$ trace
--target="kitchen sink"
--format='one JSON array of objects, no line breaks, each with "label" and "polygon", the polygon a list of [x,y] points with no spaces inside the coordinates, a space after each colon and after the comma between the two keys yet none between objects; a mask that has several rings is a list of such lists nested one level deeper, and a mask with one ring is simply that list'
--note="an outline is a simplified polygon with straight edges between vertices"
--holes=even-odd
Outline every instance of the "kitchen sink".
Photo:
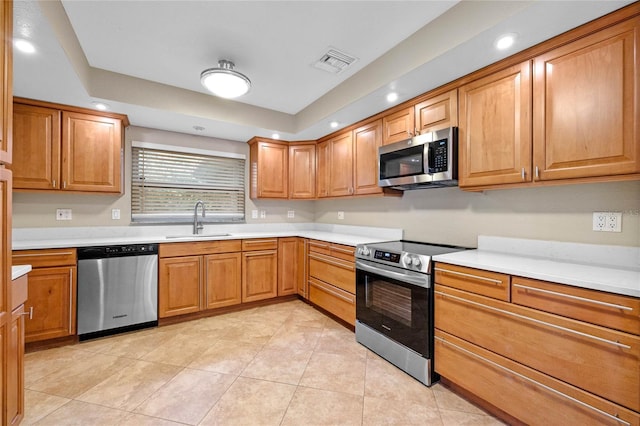
[{"label": "kitchen sink", "polygon": [[177,235],[165,236],[166,239],[180,239],[201,238],[206,238],[227,237],[232,235],[228,233],[209,233],[207,234],[185,234]]}]

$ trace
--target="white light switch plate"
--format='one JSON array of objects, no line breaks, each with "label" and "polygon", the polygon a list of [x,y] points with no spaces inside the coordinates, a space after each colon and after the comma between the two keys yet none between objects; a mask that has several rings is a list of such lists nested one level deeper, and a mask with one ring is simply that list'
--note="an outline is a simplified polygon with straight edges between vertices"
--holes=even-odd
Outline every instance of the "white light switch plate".
[{"label": "white light switch plate", "polygon": [[70,209],[56,209],[56,220],[72,220],[72,210]]},{"label": "white light switch plate", "polygon": [[338,211],[337,215],[339,220],[344,220],[344,212],[342,211]]},{"label": "white light switch plate", "polygon": [[120,218],[120,209],[112,209],[112,220],[119,220]]}]

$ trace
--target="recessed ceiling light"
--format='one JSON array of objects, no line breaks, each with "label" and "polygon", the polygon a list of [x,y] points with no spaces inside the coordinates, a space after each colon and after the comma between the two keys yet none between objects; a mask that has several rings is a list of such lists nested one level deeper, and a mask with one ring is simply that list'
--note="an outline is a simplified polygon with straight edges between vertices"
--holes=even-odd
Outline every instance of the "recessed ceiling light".
[{"label": "recessed ceiling light", "polygon": [[93,105],[95,109],[97,109],[101,111],[104,111],[109,109],[109,107],[107,104],[100,102],[92,102]]},{"label": "recessed ceiling light", "polygon": [[272,135],[272,139],[280,139],[280,135],[277,133],[273,133]]},{"label": "recessed ceiling light", "polygon": [[391,103],[396,101],[398,98],[398,94],[395,92],[391,92],[387,94],[386,99],[387,101]]},{"label": "recessed ceiling light", "polygon": [[333,128],[337,128],[339,124],[337,121],[333,121],[329,123],[330,127]]},{"label": "recessed ceiling light", "polygon": [[517,36],[515,33],[508,33],[510,34],[505,34],[497,38],[494,44],[497,50],[503,50],[507,49],[513,45]]},{"label": "recessed ceiling light", "polygon": [[15,39],[14,41],[14,45],[16,49],[24,53],[34,53],[35,51],[35,46],[29,41],[22,39]]}]

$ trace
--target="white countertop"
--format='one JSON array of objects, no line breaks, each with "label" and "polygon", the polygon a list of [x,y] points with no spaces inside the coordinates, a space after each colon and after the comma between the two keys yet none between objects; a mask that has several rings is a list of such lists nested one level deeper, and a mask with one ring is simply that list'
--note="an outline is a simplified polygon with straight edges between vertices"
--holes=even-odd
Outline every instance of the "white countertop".
[{"label": "white countertop", "polygon": [[32,269],[31,265],[19,265],[17,266],[12,266],[12,280],[14,280],[30,272]]},{"label": "white countertop", "polygon": [[[82,247],[102,245],[189,242],[196,241],[286,237],[296,236],[353,246],[359,244],[402,239],[402,229],[392,228],[378,228],[327,224],[297,223],[298,224],[228,225],[206,225],[203,234],[212,236],[191,236],[191,226],[141,226],[85,228],[18,228],[13,230],[12,250],[75,247]],[[184,238],[166,238],[182,234]],[[224,236],[214,234],[230,234]]]},{"label": "white countertop", "polygon": [[636,297],[640,297],[640,248],[636,247],[603,246],[597,245],[558,242],[481,236],[478,240],[478,249],[435,256],[432,260],[463,266],[487,270],[535,279]]}]

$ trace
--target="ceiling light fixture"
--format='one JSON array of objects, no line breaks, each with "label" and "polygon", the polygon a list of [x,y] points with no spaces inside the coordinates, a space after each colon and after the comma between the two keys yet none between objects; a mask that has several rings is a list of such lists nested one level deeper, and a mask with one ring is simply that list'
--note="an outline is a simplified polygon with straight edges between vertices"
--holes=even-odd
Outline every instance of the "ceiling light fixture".
[{"label": "ceiling light fixture", "polygon": [[280,135],[277,133],[273,133],[272,135],[272,139],[280,140],[278,139],[280,139]]},{"label": "ceiling light fixture", "polygon": [[333,121],[329,123],[331,128],[337,128],[339,124],[337,121]]},{"label": "ceiling light fixture", "polygon": [[92,103],[94,107],[95,108],[101,111],[105,111],[109,109],[109,107],[107,104],[100,102],[92,102]]},{"label": "ceiling light fixture", "polygon": [[34,53],[35,51],[35,46],[29,41],[22,39],[15,39],[14,41],[14,45],[16,49],[24,53]]},{"label": "ceiling light fixture", "polygon": [[387,94],[386,99],[389,103],[395,102],[398,98],[398,94],[395,92],[391,92]]},{"label": "ceiling light fixture", "polygon": [[235,63],[223,59],[218,61],[218,67],[204,70],[201,74],[201,82],[204,87],[216,96],[229,99],[235,98],[245,94],[251,89],[251,82],[246,76],[234,70]]},{"label": "ceiling light fixture", "polygon": [[513,45],[517,36],[515,33],[509,33],[501,36],[497,38],[494,44],[497,49],[499,50],[503,50],[507,49]]}]

